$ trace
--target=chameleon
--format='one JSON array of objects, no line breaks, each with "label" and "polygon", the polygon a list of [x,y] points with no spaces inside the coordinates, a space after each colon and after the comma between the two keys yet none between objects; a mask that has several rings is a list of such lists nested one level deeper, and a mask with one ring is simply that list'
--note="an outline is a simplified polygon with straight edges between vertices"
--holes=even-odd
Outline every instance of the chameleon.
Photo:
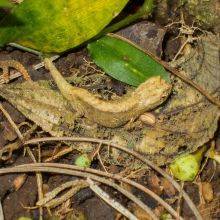
[{"label": "chameleon", "polygon": [[79,114],[79,115],[83,115],[91,121],[103,126],[112,128],[120,126],[131,120],[133,120],[145,112],[151,110],[155,108],[164,102],[168,97],[171,91],[171,85],[169,84],[159,76],[150,78],[146,81],[138,86],[130,95],[125,96],[118,100],[112,100],[108,101],[100,99],[93,94],[82,88],[75,87],[68,83],[55,66],[49,58],[45,58],[44,62],[46,69],[48,69],[59,89],[62,95],[70,102],[73,107]]},{"label": "chameleon", "polygon": [[[72,107],[77,113],[77,117],[81,117],[83,116],[92,122],[106,127],[113,128],[121,126],[125,124],[130,121],[134,120],[147,111],[152,110],[164,102],[168,97],[171,91],[172,86],[160,77],[153,77],[141,84],[131,93],[120,98],[116,100],[104,100],[98,97],[87,90],[82,88],[79,88],[68,83],[66,80],[57,69],[53,63],[49,58],[45,58],[44,61],[45,66],[49,71],[59,90],[62,95],[69,103]],[[4,76],[7,80],[8,76],[8,71],[9,67],[17,68],[23,75],[25,79],[30,81],[30,78],[26,69],[19,63],[16,61],[12,60],[10,61],[0,61],[0,68],[3,69]]]}]

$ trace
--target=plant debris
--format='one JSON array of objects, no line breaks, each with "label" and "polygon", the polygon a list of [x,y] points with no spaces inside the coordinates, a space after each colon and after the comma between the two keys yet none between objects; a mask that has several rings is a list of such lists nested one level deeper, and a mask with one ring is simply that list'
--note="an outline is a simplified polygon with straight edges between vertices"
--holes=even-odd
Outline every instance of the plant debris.
[{"label": "plant debris", "polygon": [[[136,146],[136,149],[150,155],[150,158],[159,164],[170,161],[181,153],[192,152],[196,150],[205,143],[209,141],[214,135],[217,128],[220,112],[219,108],[208,101],[196,90],[180,80],[174,77],[173,80],[174,86],[172,95],[165,106],[156,111],[157,117],[156,125],[145,129],[145,135],[141,143]],[[194,48],[190,48],[186,55],[175,62],[173,65],[181,67],[184,73],[190,78],[208,90],[210,94],[213,94],[219,98],[220,72],[219,53],[220,37],[209,34],[208,36],[204,36],[198,41],[198,45]]]},{"label": "plant debris", "polygon": [[[204,30],[207,27],[216,32],[219,26],[216,18],[217,0],[203,1],[162,1],[154,1],[155,9],[150,21],[141,21],[116,33],[136,43],[140,49],[171,73],[172,90],[160,105],[142,114],[133,113],[135,117],[129,117],[121,124],[110,127],[91,119],[95,115],[89,114],[78,114],[81,110],[63,96],[55,82],[51,78],[38,56],[29,53],[33,50],[21,51],[22,47],[14,51],[12,44],[0,52],[0,65],[3,75],[0,76],[0,95],[3,99],[0,115],[0,218],[8,220],[19,219],[76,219],[80,220],[91,219],[124,219],[124,215],[132,219],[181,219],[196,218],[197,220],[219,218],[220,209],[218,196],[220,191],[219,176],[220,167],[213,159],[219,159],[220,139],[218,126],[220,101],[219,35],[214,35]],[[126,106],[130,99],[138,90],[124,83],[114,80],[92,62],[85,47],[80,47],[71,52],[57,56],[51,57],[51,61],[60,57],[54,65],[71,86],[87,92],[96,100],[100,100],[104,103],[122,103]],[[201,167],[193,182],[178,182],[168,173],[168,164],[181,156],[197,153],[201,146],[206,146],[208,150],[203,158]],[[99,35],[126,25],[136,19],[148,16],[152,9],[153,0],[137,1],[131,1],[118,17]],[[83,167],[75,166],[73,162],[86,155],[89,160],[88,165],[80,161]],[[189,18],[188,12],[203,23],[198,24]],[[16,78],[23,75],[18,71],[26,73],[27,82]],[[13,59],[25,65],[25,69],[18,63],[15,67]],[[54,48],[63,47],[52,41]],[[213,16],[206,17],[213,9]],[[109,121],[112,115],[103,119]],[[207,11],[203,10],[204,6],[208,6]],[[47,39],[55,37],[51,35]]]}]

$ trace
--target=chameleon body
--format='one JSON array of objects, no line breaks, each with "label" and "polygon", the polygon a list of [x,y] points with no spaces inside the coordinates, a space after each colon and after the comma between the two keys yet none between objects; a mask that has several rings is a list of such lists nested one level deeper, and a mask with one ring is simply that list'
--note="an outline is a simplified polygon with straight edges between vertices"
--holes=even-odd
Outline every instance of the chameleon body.
[{"label": "chameleon body", "polygon": [[165,101],[169,95],[171,91],[171,85],[166,82],[160,77],[153,77],[143,83],[135,90],[129,95],[125,96],[118,100],[106,101],[99,98],[85,89],[75,87],[69,84],[60,73],[53,64],[47,57],[44,61],[45,67],[49,70],[61,93],[71,104],[76,111],[81,115],[83,115],[90,120],[103,126],[110,127],[117,127],[122,125],[133,119],[138,117],[145,112],[154,109]]}]

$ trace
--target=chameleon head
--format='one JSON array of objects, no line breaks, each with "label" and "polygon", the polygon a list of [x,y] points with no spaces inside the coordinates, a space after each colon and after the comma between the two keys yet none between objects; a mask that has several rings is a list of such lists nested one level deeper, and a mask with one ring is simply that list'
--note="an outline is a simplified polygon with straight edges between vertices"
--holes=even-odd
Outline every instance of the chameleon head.
[{"label": "chameleon head", "polygon": [[143,106],[152,105],[152,108],[156,107],[164,102],[168,97],[171,92],[172,86],[159,76],[155,76],[157,77],[152,77],[150,78],[139,86],[136,90],[135,93],[135,95],[139,97],[140,102],[139,104]]}]

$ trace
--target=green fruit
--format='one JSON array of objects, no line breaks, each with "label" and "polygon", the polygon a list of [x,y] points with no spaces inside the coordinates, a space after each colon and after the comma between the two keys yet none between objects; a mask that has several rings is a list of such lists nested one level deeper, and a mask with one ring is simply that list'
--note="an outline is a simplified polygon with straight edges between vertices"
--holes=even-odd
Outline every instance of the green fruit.
[{"label": "green fruit", "polygon": [[170,165],[170,169],[172,173],[175,177],[176,178],[182,181],[193,181],[199,170],[200,166],[194,156],[189,154],[177,159]]},{"label": "green fruit", "polygon": [[193,181],[194,179],[197,175],[200,169],[201,161],[203,157],[204,151],[206,150],[206,146],[204,146],[201,148],[196,152],[192,154],[189,154],[183,155],[175,159],[169,166],[172,173],[174,177],[182,181]]},{"label": "green fruit", "polygon": [[18,220],[32,220],[32,218],[28,217],[26,217],[22,216],[24,217],[19,217]]},{"label": "green fruit", "polygon": [[160,75],[164,79],[169,82],[169,74],[165,70],[162,65],[159,64],[145,53],[131,44],[117,37],[109,36],[105,36],[98,40],[89,44],[88,49],[92,58],[97,65],[101,67],[104,71],[114,78],[121,81],[133,86],[137,86],[145,81],[151,77]]},{"label": "green fruit", "polygon": [[17,43],[25,47],[31,48],[46,53],[60,53],[77,46],[91,38],[101,31],[114,17],[116,17],[129,0],[67,0],[63,1],[57,0],[24,0],[23,2],[13,7],[10,14],[3,18],[0,23],[0,47],[10,42]]},{"label": "green fruit", "polygon": [[83,155],[78,156],[75,161],[75,165],[82,167],[86,167],[84,168],[90,167],[91,163],[91,160],[87,154],[81,154]]}]

